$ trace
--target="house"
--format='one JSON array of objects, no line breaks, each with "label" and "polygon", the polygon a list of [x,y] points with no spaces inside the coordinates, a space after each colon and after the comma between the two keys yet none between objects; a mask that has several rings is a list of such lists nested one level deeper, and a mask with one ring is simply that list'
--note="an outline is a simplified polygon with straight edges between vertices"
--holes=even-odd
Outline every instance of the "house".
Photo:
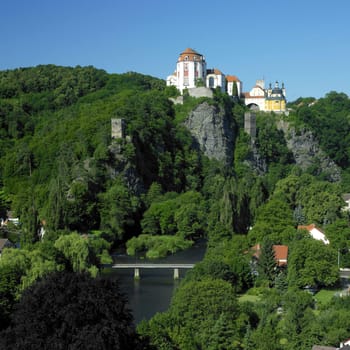
[{"label": "house", "polygon": [[250,109],[255,110],[260,110],[264,111],[265,109],[265,85],[264,80],[257,80],[255,86],[249,91],[251,92],[244,92],[243,95],[245,105],[249,107]]},{"label": "house", "polygon": [[[275,258],[276,264],[278,267],[282,267],[287,266],[288,260],[288,246],[284,245],[273,245],[273,247]],[[253,257],[258,261],[261,253],[261,248],[260,244],[256,244],[258,245],[253,246],[251,250],[253,251]]]},{"label": "house", "polygon": [[229,96],[235,96],[240,97],[242,94],[242,83],[237,76],[232,75],[228,75],[226,76],[227,88],[227,92]]},{"label": "house", "polygon": [[215,68],[213,69],[208,69],[206,73],[206,86],[211,89],[215,89],[219,87],[222,92],[225,92],[226,86],[225,80],[225,76],[219,69]]},{"label": "house", "polygon": [[14,247],[14,245],[9,239],[5,238],[0,238],[0,258],[2,253],[2,252],[4,248],[10,248]]},{"label": "house", "polygon": [[275,253],[275,259],[279,267],[285,266],[287,265],[288,251],[288,246],[284,245],[273,245],[273,249]]},{"label": "house", "polygon": [[268,89],[265,89],[265,84],[264,80],[257,80],[255,86],[248,92],[244,92],[243,95],[244,102],[250,109],[254,110],[280,112],[286,112],[286,92],[283,82],[280,88],[278,81],[276,81],[274,87],[270,84]]},{"label": "house", "polygon": [[298,229],[303,229],[308,231],[309,233],[314,239],[322,241],[324,244],[328,244],[330,243],[329,241],[323,232],[318,228],[317,228],[315,224],[311,224],[309,225],[300,225],[299,224]]}]

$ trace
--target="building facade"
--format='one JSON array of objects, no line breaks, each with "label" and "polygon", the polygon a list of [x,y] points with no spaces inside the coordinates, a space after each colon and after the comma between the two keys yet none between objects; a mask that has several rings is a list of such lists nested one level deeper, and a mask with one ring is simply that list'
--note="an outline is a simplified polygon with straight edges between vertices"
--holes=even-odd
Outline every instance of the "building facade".
[{"label": "building facade", "polygon": [[285,90],[284,83],[282,83],[282,87],[280,89],[279,84],[277,80],[273,89],[270,85],[266,92],[265,109],[267,111],[282,112],[286,111],[286,92]]},{"label": "building facade", "polygon": [[281,89],[277,80],[273,89],[270,83],[268,89],[265,88],[265,84],[264,80],[257,80],[255,86],[248,92],[243,93],[243,98],[245,103],[250,109],[263,111],[280,113],[281,112],[286,112],[286,91],[283,83]]},{"label": "building facade", "polygon": [[190,48],[188,48],[180,54],[177,63],[175,72],[167,78],[167,86],[176,86],[178,90],[182,93],[186,89],[194,88],[200,85],[205,84],[206,80],[206,64],[205,57],[194,50]]},{"label": "building facade", "polygon": [[271,83],[266,90],[264,80],[257,80],[255,86],[248,92],[243,92],[243,84],[235,75],[225,75],[218,68],[211,69],[207,69],[205,57],[191,48],[186,48],[179,56],[175,71],[172,75],[168,76],[166,82],[168,86],[174,86],[183,94],[184,90],[189,89],[193,89],[199,87],[205,87],[208,89],[215,89],[220,88],[221,92],[225,92],[229,95],[241,99],[250,109],[255,110],[280,113],[286,111],[286,91],[284,85],[280,88],[277,81],[272,89]]}]

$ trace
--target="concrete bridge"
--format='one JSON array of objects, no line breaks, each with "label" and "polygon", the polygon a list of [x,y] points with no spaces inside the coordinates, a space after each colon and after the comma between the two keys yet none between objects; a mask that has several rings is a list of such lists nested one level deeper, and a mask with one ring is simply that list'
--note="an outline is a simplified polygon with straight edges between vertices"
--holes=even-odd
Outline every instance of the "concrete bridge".
[{"label": "concrete bridge", "polygon": [[153,263],[155,264],[149,263],[118,263],[112,265],[112,268],[117,269],[134,269],[134,278],[139,280],[140,276],[140,269],[173,269],[174,271],[174,279],[178,279],[179,277],[179,269],[189,269],[193,268],[195,264],[180,264],[172,263],[174,264],[164,263],[165,264],[157,263]]}]

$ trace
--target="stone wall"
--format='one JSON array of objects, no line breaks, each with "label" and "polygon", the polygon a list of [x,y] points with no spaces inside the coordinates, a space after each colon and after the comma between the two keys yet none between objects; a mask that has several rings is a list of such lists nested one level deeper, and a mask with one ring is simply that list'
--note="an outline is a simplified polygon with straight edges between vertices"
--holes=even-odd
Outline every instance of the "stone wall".
[{"label": "stone wall", "polygon": [[187,89],[188,92],[190,96],[198,98],[200,97],[204,97],[213,98],[213,92],[210,88],[202,87],[196,87],[198,88],[193,88]]}]

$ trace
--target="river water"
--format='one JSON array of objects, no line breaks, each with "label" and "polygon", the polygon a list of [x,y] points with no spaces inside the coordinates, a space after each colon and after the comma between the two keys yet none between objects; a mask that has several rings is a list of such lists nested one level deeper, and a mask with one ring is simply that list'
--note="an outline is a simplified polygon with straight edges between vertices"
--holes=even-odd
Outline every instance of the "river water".
[{"label": "river water", "polygon": [[[126,295],[129,301],[129,306],[133,313],[135,324],[137,324],[144,319],[150,319],[156,313],[168,310],[171,298],[180,281],[185,275],[188,270],[180,269],[180,276],[179,280],[174,280],[173,273],[173,269],[140,269],[140,280],[134,280],[134,269],[118,269],[105,268],[103,274],[120,281],[121,289]],[[148,263],[196,263],[202,260],[204,256],[206,247],[205,242],[200,242],[188,249],[169,256],[165,258],[153,260],[143,259],[128,256],[124,253],[118,253],[112,256],[115,263],[133,263],[137,262]]]}]

